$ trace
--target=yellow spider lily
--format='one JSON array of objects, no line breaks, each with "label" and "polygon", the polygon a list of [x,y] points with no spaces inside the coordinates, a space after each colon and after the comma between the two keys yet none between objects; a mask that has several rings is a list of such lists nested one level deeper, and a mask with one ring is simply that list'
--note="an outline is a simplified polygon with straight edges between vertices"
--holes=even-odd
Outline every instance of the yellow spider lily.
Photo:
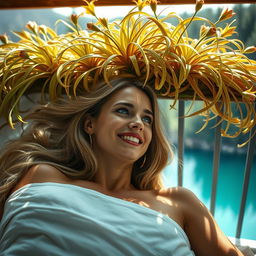
[{"label": "yellow spider lily", "polygon": [[134,0],[133,1],[136,5],[139,11],[143,11],[141,10],[148,5],[148,0],[136,0],[138,1]]},{"label": "yellow spider lily", "polygon": [[[16,120],[22,121],[20,114],[19,103],[22,95],[28,94],[32,91],[41,91],[43,95],[47,94],[49,99],[53,100],[65,94],[70,97],[74,97],[84,91],[92,90],[98,81],[104,80],[108,83],[117,76],[134,76],[152,87],[159,96],[174,98],[174,107],[178,99],[185,99],[200,100],[204,102],[204,106],[193,113],[188,112],[187,116],[200,115],[205,115],[205,123],[201,130],[205,128],[210,120],[218,116],[224,124],[222,135],[228,137],[235,137],[242,133],[249,133],[256,123],[256,114],[253,105],[256,98],[256,61],[249,58],[245,55],[256,51],[254,46],[245,48],[244,44],[239,39],[229,39],[236,32],[232,22],[221,27],[218,25],[223,21],[231,18],[234,14],[231,10],[224,10],[216,22],[195,15],[202,8],[204,0],[196,0],[195,13],[189,18],[183,19],[173,12],[163,17],[156,15],[157,5],[157,0],[135,0],[136,7],[130,11],[120,20],[110,22],[105,18],[97,18],[93,0],[84,6],[85,12],[94,16],[98,21],[87,24],[87,31],[79,25],[79,15],[73,14],[70,19],[71,23],[59,20],[72,31],[64,35],[59,35],[51,29],[43,25],[39,26],[34,22],[29,22],[26,27],[28,31],[14,32],[21,40],[16,43],[9,41],[6,35],[1,35],[0,39],[3,43],[0,47],[0,113],[13,127]],[[206,24],[200,28],[198,39],[189,37],[187,29],[193,21],[202,21]],[[238,115],[233,114],[231,106],[232,101],[237,105]],[[153,15],[143,11],[144,6],[150,6],[153,11]],[[168,22],[171,19],[176,19],[179,23],[175,26]],[[237,127],[237,131],[232,135],[229,129],[233,126]],[[246,114],[242,110],[241,103],[245,106]]]},{"label": "yellow spider lily", "polygon": [[218,22],[221,22],[228,19],[232,18],[235,14],[233,11],[234,10],[224,9],[223,10],[218,20]]},{"label": "yellow spider lily", "polygon": [[83,6],[87,14],[88,14],[92,15],[96,17],[94,2],[98,0],[94,0],[87,2],[89,1],[83,0],[85,1],[87,5],[85,6]]}]

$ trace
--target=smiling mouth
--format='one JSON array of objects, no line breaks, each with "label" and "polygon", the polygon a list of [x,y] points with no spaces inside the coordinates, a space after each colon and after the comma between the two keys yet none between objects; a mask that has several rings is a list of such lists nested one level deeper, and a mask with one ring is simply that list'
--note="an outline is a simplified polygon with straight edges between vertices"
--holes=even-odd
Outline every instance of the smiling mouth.
[{"label": "smiling mouth", "polygon": [[126,136],[119,135],[120,138],[124,141],[130,144],[134,145],[138,145],[142,143],[138,138],[132,136],[128,136],[124,135]]}]

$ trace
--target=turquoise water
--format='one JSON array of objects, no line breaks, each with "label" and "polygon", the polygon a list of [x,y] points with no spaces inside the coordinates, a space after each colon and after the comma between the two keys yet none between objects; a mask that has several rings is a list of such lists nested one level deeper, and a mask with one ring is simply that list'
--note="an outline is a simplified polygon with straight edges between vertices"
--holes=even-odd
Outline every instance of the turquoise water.
[{"label": "turquoise water", "polygon": [[[221,159],[218,178],[217,195],[215,213],[215,218],[217,222],[226,235],[231,236],[235,236],[240,204],[244,173],[246,155],[242,154],[222,154]],[[210,199],[212,180],[212,168],[213,154],[210,152],[192,150],[188,150],[184,155],[183,167],[184,166],[183,186],[193,191],[208,208],[210,207]],[[241,238],[256,240],[256,156],[254,159],[250,180],[249,188]],[[177,186],[177,158],[175,158],[171,165],[166,168],[164,172],[164,181],[166,186]]]}]

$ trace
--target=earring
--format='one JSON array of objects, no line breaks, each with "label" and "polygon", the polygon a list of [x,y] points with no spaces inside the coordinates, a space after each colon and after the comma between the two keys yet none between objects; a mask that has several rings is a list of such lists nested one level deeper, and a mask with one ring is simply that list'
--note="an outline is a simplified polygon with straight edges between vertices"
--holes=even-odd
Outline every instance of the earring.
[{"label": "earring", "polygon": [[146,160],[147,157],[146,156],[146,153],[143,158],[142,164],[140,166],[141,169],[145,164]]},{"label": "earring", "polygon": [[91,148],[93,144],[91,134],[87,134],[89,135],[89,141],[91,146]]}]

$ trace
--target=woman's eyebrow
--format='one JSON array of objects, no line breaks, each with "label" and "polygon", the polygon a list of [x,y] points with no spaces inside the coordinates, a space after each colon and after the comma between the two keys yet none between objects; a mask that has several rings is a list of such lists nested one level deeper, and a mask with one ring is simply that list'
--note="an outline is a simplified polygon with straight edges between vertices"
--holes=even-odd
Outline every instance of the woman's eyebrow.
[{"label": "woman's eyebrow", "polygon": [[[130,103],[126,102],[119,102],[117,103],[113,106],[120,105],[124,105],[130,108],[134,108],[134,105]],[[153,112],[152,111],[148,109],[144,109],[143,112],[149,114],[153,116]]]}]

